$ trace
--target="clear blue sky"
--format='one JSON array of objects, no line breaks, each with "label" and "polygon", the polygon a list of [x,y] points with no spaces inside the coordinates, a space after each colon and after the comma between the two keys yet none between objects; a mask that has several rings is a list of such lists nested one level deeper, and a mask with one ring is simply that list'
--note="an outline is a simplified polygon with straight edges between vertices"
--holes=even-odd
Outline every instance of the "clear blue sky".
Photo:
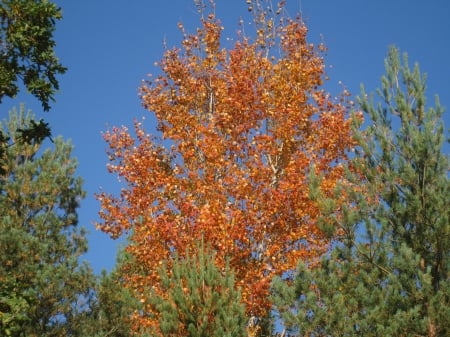
[{"label": "clear blue sky", "polygon": [[[153,64],[161,58],[163,52],[162,41],[166,40],[168,46],[179,45],[181,37],[176,25],[180,20],[190,27],[198,26],[198,17],[192,0],[55,0],[63,11],[63,20],[58,22],[56,31],[57,53],[62,62],[68,69],[68,73],[60,77],[60,92],[56,97],[57,101],[49,113],[43,113],[38,103],[31,96],[21,94],[16,100],[7,100],[0,106],[2,119],[6,116],[7,111],[23,102],[39,116],[50,122],[53,134],[72,140],[79,163],[79,173],[85,180],[84,186],[88,194],[79,210],[80,224],[89,229],[89,252],[84,258],[89,261],[97,272],[104,268],[111,269],[114,264],[118,242],[95,230],[93,223],[97,218],[99,206],[93,195],[102,188],[106,191],[119,192],[117,178],[108,174],[105,167],[107,160],[104,150],[106,146],[100,134],[111,126],[132,125],[133,118],[147,117],[146,128],[151,132],[150,114],[141,107],[137,89],[148,73],[157,73]],[[439,94],[442,106],[450,108],[450,0],[421,1],[415,0],[287,0],[291,17],[300,10],[310,30],[309,37],[312,42],[324,41],[328,48],[326,62],[331,79],[328,86],[333,93],[337,93],[339,89],[338,81],[342,81],[351,93],[358,96],[360,84],[364,83],[367,91],[372,91],[379,86],[379,79],[384,73],[383,61],[389,46],[394,44],[409,54],[410,64],[418,60],[422,71],[428,74],[429,104],[434,103],[433,94]],[[233,39],[239,17],[248,15],[245,0],[217,0],[217,15],[225,25],[225,35]],[[449,113],[445,113],[446,127],[450,127]]]}]

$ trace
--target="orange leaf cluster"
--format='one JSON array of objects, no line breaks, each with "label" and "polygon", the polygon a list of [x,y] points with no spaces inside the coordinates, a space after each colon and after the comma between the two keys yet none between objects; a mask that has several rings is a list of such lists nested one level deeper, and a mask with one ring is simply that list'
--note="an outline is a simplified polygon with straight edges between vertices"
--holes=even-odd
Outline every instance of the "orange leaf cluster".
[{"label": "orange leaf cluster", "polygon": [[[128,251],[133,255],[139,267],[129,271],[128,282],[145,299],[145,289],[158,290],[158,267],[176,252],[181,255],[203,238],[217,251],[217,265],[224,266],[227,258],[236,275],[238,286],[242,288],[247,309],[257,315],[264,315],[272,308],[267,296],[272,276],[294,270],[299,259],[313,262],[327,247],[328,241],[315,224],[319,211],[317,205],[309,199],[308,176],[312,164],[323,177],[322,190],[329,194],[343,175],[342,167],[336,163],[346,159],[346,152],[354,146],[345,100],[336,101],[320,88],[324,74],[324,64],[319,50],[306,41],[307,30],[301,21],[291,20],[277,28],[280,52],[277,57],[246,37],[241,37],[230,50],[221,49],[221,23],[210,14],[195,35],[186,34],[181,26],[184,37],[181,48],[168,50],[159,64],[163,74],[142,85],[141,92],[144,106],[156,116],[161,138],[147,135],[141,123],[135,122],[135,137],[125,128],[115,128],[103,135],[109,146],[110,172],[119,175],[127,184],[119,196],[102,193],[97,196],[101,203],[101,229],[114,237],[120,236],[124,230],[130,232]],[[154,318],[142,315],[140,325],[152,324]]]}]

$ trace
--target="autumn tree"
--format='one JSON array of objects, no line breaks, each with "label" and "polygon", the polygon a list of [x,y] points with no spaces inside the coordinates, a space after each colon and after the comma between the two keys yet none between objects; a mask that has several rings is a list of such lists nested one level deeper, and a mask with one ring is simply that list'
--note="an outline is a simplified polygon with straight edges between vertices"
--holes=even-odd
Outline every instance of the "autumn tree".
[{"label": "autumn tree", "polygon": [[83,309],[80,300],[87,296],[95,283],[90,267],[79,262],[79,258],[87,249],[87,241],[84,230],[78,226],[77,210],[84,195],[81,178],[75,175],[77,163],[71,156],[72,145],[57,137],[52,149],[43,149],[40,142],[17,142],[17,139],[23,136],[20,130],[29,128],[35,119],[31,113],[25,113],[23,107],[19,112],[11,113],[8,121],[0,123],[0,132],[8,136],[11,146],[6,147],[0,178],[0,336],[72,336],[72,323],[75,315]]},{"label": "autumn tree", "polygon": [[[356,335],[367,336],[447,336],[450,332],[450,273],[450,210],[447,203],[450,198],[449,157],[444,153],[445,131],[442,118],[443,112],[436,97],[435,107],[426,107],[425,78],[420,72],[418,65],[410,70],[406,54],[401,60],[397,48],[392,48],[386,60],[386,72],[376,101],[363,92],[360,101],[361,108],[367,115],[369,123],[365,130],[357,132],[359,149],[352,163],[354,170],[347,179],[354,184],[340,187],[337,191],[351,196],[351,203],[344,205],[344,216],[331,222],[334,228],[340,228],[343,234],[342,239],[331,252],[324,257],[318,269],[310,270],[301,262],[293,285],[287,285],[278,277],[273,284],[274,302],[285,325],[302,336]],[[332,199],[322,198],[323,205],[335,203]]]},{"label": "autumn tree", "polygon": [[[323,176],[321,188],[325,194],[330,192],[344,172],[338,162],[345,161],[353,143],[348,116],[346,92],[337,101],[321,87],[324,77],[323,45],[315,46],[307,41],[307,28],[299,18],[292,19],[285,15],[282,3],[272,11],[261,1],[253,1],[255,37],[251,38],[241,27],[232,45],[222,37],[223,28],[216,15],[213,1],[206,6],[198,2],[202,25],[192,35],[179,23],[182,36],[181,46],[166,50],[159,64],[160,74],[147,80],[141,87],[142,104],[157,118],[158,135],[149,135],[140,121],[134,121],[134,135],[125,127],[115,127],[103,134],[108,146],[109,172],[118,175],[125,184],[119,196],[103,192],[97,195],[101,205],[99,228],[116,238],[129,232],[128,252],[134,256],[138,264],[128,271],[128,284],[145,303],[149,287],[160,292],[162,283],[157,268],[176,254],[182,255],[202,237],[216,253],[215,260],[217,267],[224,267],[227,260],[235,273],[248,314],[264,316],[270,311],[269,288],[272,277],[294,270],[299,259],[312,262],[327,249],[328,240],[316,224],[319,209],[309,197],[308,184],[309,169],[312,163]],[[140,325],[156,323],[149,305],[144,307]]]}]

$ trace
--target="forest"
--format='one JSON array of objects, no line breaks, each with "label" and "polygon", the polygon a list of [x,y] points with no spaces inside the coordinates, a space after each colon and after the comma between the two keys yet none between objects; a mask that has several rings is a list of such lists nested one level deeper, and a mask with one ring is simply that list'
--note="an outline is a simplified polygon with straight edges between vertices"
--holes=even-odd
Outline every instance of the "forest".
[{"label": "forest", "polygon": [[[79,222],[82,201],[87,195],[72,141],[52,134],[52,124],[38,117],[21,102],[9,114],[1,110],[0,131],[0,336],[189,337],[450,336],[450,225],[449,136],[445,108],[427,90],[427,77],[416,63],[411,64],[406,52],[393,45],[388,49],[377,91],[352,94],[344,86],[337,96],[329,92],[326,58],[327,44],[310,42],[308,25],[299,14],[291,15],[286,8],[288,0],[241,0],[242,11],[251,19],[252,31],[242,19],[231,42],[223,37],[224,28],[214,0],[194,0],[196,30],[178,22],[179,44],[165,49],[156,64],[158,70],[138,87],[140,103],[156,122],[154,130],[142,119],[129,119],[133,127],[111,126],[102,132],[105,151],[106,174],[119,178],[120,190],[107,185],[94,194],[99,206],[95,229],[123,242],[113,269],[96,273],[89,261],[81,259],[90,248],[86,225]],[[0,9],[0,106],[22,93],[38,101],[45,112],[62,114],[51,109],[57,100],[67,68],[57,56],[56,24],[63,19],[63,8],[49,0],[1,0]]]}]

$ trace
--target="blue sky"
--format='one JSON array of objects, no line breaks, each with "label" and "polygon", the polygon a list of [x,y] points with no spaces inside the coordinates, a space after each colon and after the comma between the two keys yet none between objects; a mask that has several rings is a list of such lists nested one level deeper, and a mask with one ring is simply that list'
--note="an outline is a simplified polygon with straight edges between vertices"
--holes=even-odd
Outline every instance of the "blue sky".
[{"label": "blue sky", "polygon": [[[75,147],[74,154],[79,160],[79,175],[83,177],[88,195],[79,209],[80,223],[89,230],[89,252],[84,257],[98,273],[102,268],[111,269],[114,264],[118,242],[95,230],[93,222],[97,220],[99,205],[93,195],[101,189],[111,192],[118,192],[120,187],[116,177],[109,175],[106,170],[107,158],[104,151],[106,146],[100,134],[112,126],[131,125],[134,118],[147,117],[146,128],[152,132],[150,113],[142,108],[138,95],[138,88],[148,73],[157,73],[154,63],[162,57],[164,39],[168,46],[178,46],[181,38],[176,24],[181,21],[191,28],[198,26],[198,19],[193,0],[55,0],[63,11],[63,20],[58,22],[56,31],[57,55],[69,71],[60,78],[60,91],[56,97],[57,101],[49,113],[43,113],[39,103],[29,95],[23,94],[13,100],[6,100],[0,106],[2,118],[6,117],[7,111],[23,102],[40,118],[44,118],[51,124],[53,135],[62,135],[67,139],[71,139]],[[421,1],[417,0],[287,0],[291,17],[300,11],[309,29],[309,37],[312,42],[324,41],[328,49],[325,61],[330,80],[326,87],[334,94],[340,91],[340,80],[354,96],[358,95],[361,82],[365,84],[366,91],[370,92],[380,85],[379,79],[384,73],[384,60],[389,46],[393,44],[409,54],[410,63],[419,62],[422,71],[428,74],[428,93],[430,106],[434,101],[433,94],[439,94],[442,106],[450,108],[450,2],[446,0]],[[233,39],[239,18],[248,16],[246,0],[217,0],[217,15],[225,26],[225,36]],[[445,113],[446,127],[450,126],[449,114]]]}]

